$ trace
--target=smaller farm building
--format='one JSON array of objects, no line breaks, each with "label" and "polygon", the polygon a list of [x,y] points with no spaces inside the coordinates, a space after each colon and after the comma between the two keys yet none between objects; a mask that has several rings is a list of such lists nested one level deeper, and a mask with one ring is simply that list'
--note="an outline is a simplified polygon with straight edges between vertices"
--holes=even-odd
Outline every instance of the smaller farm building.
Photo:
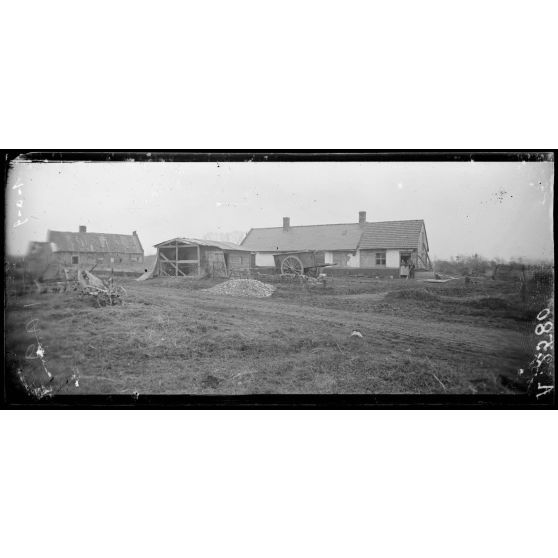
[{"label": "smaller farm building", "polygon": [[47,242],[31,242],[26,259],[26,269],[35,276],[45,279],[52,279],[63,276],[63,268],[71,269],[95,267],[96,271],[110,271],[139,272],[143,271],[143,262],[144,252],[138,236],[135,230],[131,235],[88,232],[85,226],[80,226],[77,232],[49,230],[47,236]]},{"label": "smaller farm building", "polygon": [[146,279],[152,277],[189,277],[201,277],[205,276],[220,277],[248,274],[251,266],[251,250],[229,242],[190,238],[174,238],[155,245],[157,256],[153,268],[145,273],[140,279]]}]

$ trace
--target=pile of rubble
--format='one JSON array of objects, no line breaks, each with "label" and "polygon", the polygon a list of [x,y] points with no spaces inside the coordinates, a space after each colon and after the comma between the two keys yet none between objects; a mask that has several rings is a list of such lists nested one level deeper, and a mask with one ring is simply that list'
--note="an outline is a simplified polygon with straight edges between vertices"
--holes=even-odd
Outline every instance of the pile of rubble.
[{"label": "pile of rubble", "polygon": [[217,294],[237,296],[262,297],[270,297],[277,287],[252,279],[230,279],[204,291]]}]

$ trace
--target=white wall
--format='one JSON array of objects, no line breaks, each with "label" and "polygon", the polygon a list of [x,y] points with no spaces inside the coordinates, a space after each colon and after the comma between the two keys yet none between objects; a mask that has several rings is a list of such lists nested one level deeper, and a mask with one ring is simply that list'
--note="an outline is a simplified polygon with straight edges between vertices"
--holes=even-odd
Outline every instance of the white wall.
[{"label": "white wall", "polygon": [[357,251],[355,255],[350,254],[349,256],[348,263],[347,262],[348,267],[360,267],[360,251]]},{"label": "white wall", "polygon": [[275,266],[275,261],[273,255],[274,254],[264,253],[256,253],[255,264],[256,266],[273,267]]},{"label": "white wall", "polygon": [[398,268],[400,265],[400,255],[399,250],[387,250],[386,253],[386,267],[391,268]]},{"label": "white wall", "polygon": [[[349,253],[349,255],[347,263],[347,267],[360,267],[360,251],[356,251],[356,254]],[[334,263],[333,252],[329,251],[324,252],[325,263],[330,264]]]}]

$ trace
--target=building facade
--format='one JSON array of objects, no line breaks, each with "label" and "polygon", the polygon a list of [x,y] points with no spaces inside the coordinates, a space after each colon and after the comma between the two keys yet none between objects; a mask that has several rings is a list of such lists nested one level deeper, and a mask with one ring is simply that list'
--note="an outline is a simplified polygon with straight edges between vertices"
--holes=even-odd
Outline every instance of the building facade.
[{"label": "building facade", "polygon": [[80,226],[78,232],[48,231],[48,240],[57,263],[69,268],[76,267],[92,267],[94,264],[97,270],[107,270],[111,269],[125,271],[140,271],[143,264],[144,251],[136,231],[130,235],[88,232],[85,226]]},{"label": "building facade", "polygon": [[[358,223],[299,226],[291,226],[289,217],[283,218],[283,227],[263,228],[252,228],[240,245],[255,252],[255,267],[274,267],[274,254],[304,250],[314,250],[325,264],[335,264],[335,271],[357,269],[363,271],[368,270],[370,275],[399,275],[403,268],[409,268],[411,264],[418,270],[431,270],[429,247],[424,220],[373,222],[366,222],[366,212],[360,211]],[[328,273],[334,269],[329,267]]]},{"label": "building facade", "polygon": [[139,273],[143,271],[144,252],[140,241],[135,231],[130,235],[86,232],[86,226],[80,226],[78,232],[60,231],[47,231],[47,242],[31,242],[25,260],[25,270],[38,279],[49,280],[64,278],[64,269],[75,271],[79,268],[95,268],[96,272],[110,271]]}]

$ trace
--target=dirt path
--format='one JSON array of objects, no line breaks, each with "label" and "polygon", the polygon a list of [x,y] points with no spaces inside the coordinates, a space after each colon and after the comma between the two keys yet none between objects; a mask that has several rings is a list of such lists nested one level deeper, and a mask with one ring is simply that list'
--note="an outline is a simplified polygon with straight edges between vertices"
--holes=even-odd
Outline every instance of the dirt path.
[{"label": "dirt path", "polygon": [[[442,350],[513,358],[520,355],[524,336],[518,331],[479,325],[475,326],[453,323],[446,323],[375,313],[362,313],[356,314],[352,311],[316,307],[311,305],[295,305],[271,298],[264,299],[215,295],[201,291],[179,291],[166,289],[161,293],[150,291],[150,298],[153,303],[160,307],[179,304],[188,312],[197,312],[201,307],[205,311],[213,311],[237,324],[241,328],[256,328],[267,329],[270,325],[283,327],[289,324],[295,324],[298,330],[302,324],[309,330],[329,331],[349,335],[352,329],[359,329],[364,335],[373,336],[383,343],[393,340],[414,347],[435,348],[438,353]],[[366,294],[367,299],[374,295],[380,301],[386,293],[377,293],[372,295]],[[132,288],[132,292],[142,297],[140,290]]]}]

